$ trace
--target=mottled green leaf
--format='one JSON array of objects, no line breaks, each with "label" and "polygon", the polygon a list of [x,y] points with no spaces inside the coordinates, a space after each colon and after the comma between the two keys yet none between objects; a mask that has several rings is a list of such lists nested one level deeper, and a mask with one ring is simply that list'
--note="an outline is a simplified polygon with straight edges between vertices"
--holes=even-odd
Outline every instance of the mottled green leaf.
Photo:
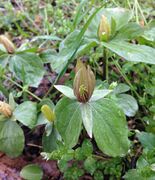
[{"label": "mottled green leaf", "polygon": [[17,54],[11,57],[9,63],[9,68],[11,72],[15,75],[17,79],[19,79],[26,85],[32,86],[33,87],[37,87],[40,83],[42,79],[44,74],[44,70],[43,65],[41,60],[36,54],[32,53],[20,53],[22,54]]},{"label": "mottled green leaf", "polygon": [[15,118],[23,124],[29,127],[29,128],[33,128],[36,124],[37,118],[37,108],[36,103],[30,101],[26,101],[24,102],[18,106],[17,107],[14,112],[13,115],[14,113]]},{"label": "mottled green leaf", "polygon": [[5,152],[8,156],[15,157],[19,156],[22,152],[24,147],[24,136],[23,131],[19,125],[15,122],[10,120],[6,120],[1,122],[0,123],[0,151],[1,151]]},{"label": "mottled green leaf", "polygon": [[21,177],[27,180],[41,180],[42,179],[43,173],[42,168],[41,170],[40,166],[34,164],[30,164],[26,166],[21,170],[20,175]]},{"label": "mottled green leaf", "polygon": [[92,107],[93,121],[93,133],[98,146],[100,150],[101,150],[108,155],[115,157],[118,156],[124,156],[128,151],[130,143],[129,144],[128,135],[128,130],[126,121],[125,116],[121,109],[111,100],[107,99],[101,99],[101,100],[90,103]]},{"label": "mottled green leaf", "polygon": [[128,117],[132,117],[135,116],[135,115],[138,110],[138,105],[136,99],[130,95],[126,94],[121,94],[117,95],[117,103],[120,108],[122,108],[122,109],[124,112]]},{"label": "mottled green leaf", "polygon": [[67,97],[71,99],[76,99],[76,98],[73,92],[73,89],[67,86],[61,85],[55,85],[54,87],[63,94]]},{"label": "mottled green leaf", "polygon": [[129,61],[136,62],[142,62],[151,64],[155,64],[155,49],[148,46],[143,45],[139,45],[128,43],[124,41],[114,41],[114,40],[107,43],[106,42],[102,42],[102,45],[109,49],[118,55]]},{"label": "mottled green leaf", "polygon": [[81,131],[82,119],[80,108],[80,103],[77,102],[77,101],[69,99],[65,97],[57,103],[55,111],[57,119],[56,124],[59,132],[62,137],[62,138],[67,146],[72,147],[76,145],[78,141],[79,136]]},{"label": "mottled green leaf", "polygon": [[151,133],[143,132],[139,132],[141,133],[137,133],[137,136],[139,140],[142,144],[143,147],[147,149],[151,150],[155,148],[155,135]]}]

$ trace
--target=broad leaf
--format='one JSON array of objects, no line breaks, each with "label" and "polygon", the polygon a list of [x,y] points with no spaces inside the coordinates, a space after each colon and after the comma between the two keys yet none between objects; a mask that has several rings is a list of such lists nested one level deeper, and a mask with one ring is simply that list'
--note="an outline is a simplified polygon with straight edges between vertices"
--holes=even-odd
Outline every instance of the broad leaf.
[{"label": "broad leaf", "polygon": [[108,94],[112,92],[112,90],[104,89],[106,90],[94,90],[93,94],[90,100],[91,101],[96,101],[103,98],[108,95]]},{"label": "broad leaf", "polygon": [[52,68],[54,69],[55,65],[55,63],[58,63],[60,61],[57,61],[57,57],[58,55],[56,51],[52,49],[48,49],[40,53],[40,58],[42,59],[43,63],[51,63]]},{"label": "broad leaf", "polygon": [[131,40],[141,36],[142,35],[144,31],[141,26],[135,23],[128,23],[128,24],[122,27],[119,31],[114,38],[116,40]]},{"label": "broad leaf", "polygon": [[130,95],[126,94],[121,94],[117,95],[117,103],[120,108],[122,108],[122,109],[124,112],[128,117],[132,117],[135,116],[135,115],[138,110],[138,105],[136,99]]},{"label": "broad leaf", "polygon": [[91,139],[92,137],[93,123],[92,111],[91,106],[87,103],[83,104],[81,104],[81,110],[83,123],[85,128],[87,132]]},{"label": "broad leaf", "polygon": [[0,65],[5,68],[7,64],[8,64],[10,59],[10,55],[6,54],[2,54],[1,56],[0,54]]},{"label": "broad leaf", "polygon": [[[146,180],[145,176],[144,178],[143,175],[139,172],[140,171],[136,169],[132,169],[128,171],[124,176],[125,180],[137,180],[135,179],[140,180]],[[147,178],[147,180],[148,180],[148,179]],[[151,179],[150,178],[150,180],[151,180]]]},{"label": "broad leaf", "polygon": [[151,133],[143,132],[139,132],[141,133],[137,133],[137,136],[139,140],[142,144],[143,147],[149,150],[153,150],[155,147],[155,135]]},{"label": "broad leaf", "polygon": [[22,152],[24,147],[24,136],[23,131],[17,123],[13,121],[9,120],[4,120],[6,121],[0,122],[0,151],[1,151],[5,152],[8,156],[15,157],[19,156]]},{"label": "broad leaf", "polygon": [[129,148],[128,131],[127,125],[124,113],[122,111],[112,100],[106,99],[101,99],[101,100],[93,102],[90,103],[91,107],[92,107],[93,123],[93,133],[98,146],[100,150],[101,150],[108,155],[115,157],[118,156],[124,156],[127,152]]},{"label": "broad leaf", "polygon": [[142,62],[151,64],[155,64],[155,49],[148,46],[142,45],[137,45],[128,43],[124,41],[114,41],[114,40],[107,43],[106,42],[102,42],[102,45],[114,52],[118,55],[129,61],[136,62]]},{"label": "broad leaf", "polygon": [[34,87],[38,87],[42,79],[44,74],[44,70],[43,65],[41,60],[36,54],[32,53],[24,53],[20,54],[17,54],[11,57],[9,65],[10,70],[16,77],[17,78],[21,80],[24,84],[24,85],[28,85]]},{"label": "broad leaf", "polygon": [[54,87],[63,94],[67,97],[71,99],[76,99],[76,98],[73,92],[73,89],[67,86],[61,85],[55,85]]},{"label": "broad leaf", "polygon": [[30,164],[26,166],[21,170],[20,175],[21,177],[27,180],[41,180],[42,179],[43,173],[42,168],[41,170],[40,166],[34,164]]},{"label": "broad leaf", "polygon": [[61,38],[57,37],[58,36],[48,35],[44,35],[40,36],[36,36],[31,40],[33,41],[40,40],[44,40],[57,41],[61,41]]},{"label": "broad leaf", "polygon": [[55,128],[52,128],[52,130],[50,134],[49,135],[45,132],[43,135],[42,142],[44,152],[49,152],[49,153],[57,149],[58,148],[58,144],[57,141],[59,140],[59,136],[60,136]]},{"label": "broad leaf", "polygon": [[37,118],[37,108],[36,103],[29,101],[25,101],[25,102],[21,104],[15,109],[14,114],[15,118],[23,124],[29,127],[29,128],[33,128],[36,124]]},{"label": "broad leaf", "polygon": [[144,31],[144,35],[143,36],[146,40],[151,41],[155,43],[155,21],[152,21],[148,26],[148,28]]},{"label": "broad leaf", "polygon": [[118,94],[126,92],[130,90],[130,87],[127,85],[123,83],[119,83],[116,87],[113,92],[116,94]]},{"label": "broad leaf", "polygon": [[82,119],[80,108],[80,103],[76,102],[78,101],[67,99],[69,98],[64,97],[63,99],[58,102],[55,111],[57,119],[56,124],[59,132],[62,137],[62,138],[67,146],[72,147],[73,147],[77,144],[79,136],[81,131]]}]

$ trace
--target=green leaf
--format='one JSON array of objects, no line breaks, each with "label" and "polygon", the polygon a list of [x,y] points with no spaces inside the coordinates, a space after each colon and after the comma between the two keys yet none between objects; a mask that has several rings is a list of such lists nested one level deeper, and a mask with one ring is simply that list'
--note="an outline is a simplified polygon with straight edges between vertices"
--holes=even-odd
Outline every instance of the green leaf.
[{"label": "green leaf", "polygon": [[73,89],[67,86],[61,85],[55,85],[54,87],[63,94],[67,97],[71,99],[76,99],[76,98],[73,92]]},{"label": "green leaf", "polygon": [[43,65],[41,60],[36,54],[32,53],[20,53],[22,54],[17,54],[11,57],[10,59],[9,68],[12,73],[16,76],[16,78],[20,79],[24,84],[24,85],[28,85],[34,87],[38,87],[42,79],[44,74],[44,70]]},{"label": "green leaf", "polygon": [[81,107],[82,118],[84,126],[90,138],[92,138],[93,123],[92,111],[91,106],[87,103],[84,104],[83,102],[80,107]]},{"label": "green leaf", "polygon": [[43,63],[51,63],[52,68],[55,69],[56,64],[55,66],[55,64],[59,62],[57,59],[58,54],[57,53],[55,50],[51,49],[48,49],[40,53],[40,58],[42,59]]},{"label": "green leaf", "polygon": [[13,113],[16,119],[19,121],[23,124],[29,127],[29,128],[33,128],[35,126],[37,119],[37,108],[36,103],[29,101],[25,101],[25,102],[21,104],[17,107]]},{"label": "green leaf", "polygon": [[128,23],[128,24],[122,27],[118,32],[114,38],[116,40],[131,40],[141,36],[142,35],[144,31],[142,27],[136,23]]},{"label": "green leaf", "polygon": [[36,126],[37,126],[49,123],[49,122],[42,113],[39,113],[37,119],[35,127]]},{"label": "green leaf", "polygon": [[84,162],[84,168],[86,169],[87,173],[88,171],[92,176],[97,168],[96,161],[92,156],[91,158],[91,156],[87,158]]},{"label": "green leaf", "polygon": [[51,152],[57,149],[58,147],[57,141],[59,140],[59,136],[61,136],[57,133],[59,132],[54,128],[52,128],[52,131],[49,136],[48,134],[47,136],[46,131],[43,135],[42,142],[43,147],[43,151],[46,152]]},{"label": "green leaf", "polygon": [[8,63],[9,63],[10,59],[10,55],[6,54],[2,54],[1,56],[0,54],[0,65],[5,68]]},{"label": "green leaf", "polygon": [[144,31],[144,35],[143,36],[146,40],[150,41],[155,42],[155,21],[152,21],[148,26],[148,28]]},{"label": "green leaf", "polygon": [[16,106],[16,102],[15,101],[12,93],[10,93],[9,96],[9,105],[11,106],[12,110],[14,110]]},{"label": "green leaf", "polygon": [[40,166],[34,164],[30,164],[26,166],[21,170],[20,175],[21,177],[27,180],[41,180],[43,176],[43,172],[41,168],[40,167]]},{"label": "green leaf", "polygon": [[83,12],[83,10],[84,8],[82,7],[87,6],[88,8],[88,0],[82,0],[79,5],[75,16],[73,22],[73,27],[76,28],[81,21],[88,11],[87,9],[86,12]]},{"label": "green leaf", "polygon": [[126,92],[130,90],[130,87],[127,85],[123,83],[121,83],[117,85],[113,92],[116,94],[118,94]]},{"label": "green leaf", "polygon": [[101,90],[96,90],[98,89],[94,90],[93,94],[90,100],[90,103],[92,101],[96,101],[103,98],[108,95],[108,94],[112,92],[112,90],[105,89]]},{"label": "green leaf", "polygon": [[31,40],[33,41],[40,40],[44,40],[57,41],[61,41],[62,39],[56,36],[50,35],[44,35],[42,36],[36,36]]},{"label": "green leaf", "polygon": [[128,171],[124,176],[125,180],[137,180],[135,179],[140,180],[146,180],[139,172],[139,171],[135,169],[132,169]]},{"label": "green leaf", "polygon": [[93,133],[98,146],[100,150],[101,150],[108,155],[115,157],[118,156],[123,156],[127,153],[130,144],[128,138],[128,130],[126,121],[124,113],[121,110],[112,100],[106,99],[101,99],[101,100],[93,102],[90,103],[90,104],[92,108],[93,120]]},{"label": "green leaf", "polygon": [[19,156],[22,152],[24,147],[24,136],[23,131],[19,125],[15,122],[10,120],[6,120],[2,122],[0,122],[0,151],[1,151],[5,152],[8,156],[15,157]]},{"label": "green leaf", "polygon": [[141,133],[137,133],[137,136],[139,140],[142,144],[142,146],[146,149],[151,150],[155,148],[155,135],[151,133],[143,132],[139,132]]},{"label": "green leaf", "polygon": [[76,102],[78,101],[68,99],[68,98],[65,97],[62,99],[57,103],[55,111],[57,119],[56,123],[57,127],[57,128],[65,143],[65,145],[70,146],[68,147],[73,147],[77,144],[78,140],[81,130],[82,119],[81,114],[80,107],[80,103]]},{"label": "green leaf", "polygon": [[135,115],[138,110],[138,105],[136,99],[130,95],[126,94],[121,94],[117,95],[117,103],[120,108],[122,108],[123,112],[124,110],[125,115],[129,116],[127,117],[131,117],[135,116]]},{"label": "green leaf", "polygon": [[136,62],[142,62],[151,64],[155,64],[155,58],[154,60],[155,54],[155,49],[148,46],[142,45],[137,45],[128,43],[124,41],[114,41],[114,40],[107,43],[106,42],[102,42],[102,45],[109,49],[118,55],[129,61]]},{"label": "green leaf", "polygon": [[104,178],[102,171],[98,171],[100,170],[96,171],[95,170],[94,176],[94,180],[103,180]]},{"label": "green leaf", "polygon": [[87,157],[92,155],[93,151],[93,146],[91,142],[89,141],[91,140],[85,139],[82,144],[81,150],[84,156]]}]

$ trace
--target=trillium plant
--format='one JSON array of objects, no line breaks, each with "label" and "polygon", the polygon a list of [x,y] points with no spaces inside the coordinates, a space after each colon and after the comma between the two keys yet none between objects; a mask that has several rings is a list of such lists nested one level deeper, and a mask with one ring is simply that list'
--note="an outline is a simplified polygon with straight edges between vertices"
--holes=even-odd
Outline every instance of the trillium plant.
[{"label": "trillium plant", "polygon": [[55,85],[55,88],[65,95],[67,97],[64,97],[57,103],[55,111],[57,120],[56,123],[57,128],[66,146],[70,148],[74,147],[77,144],[83,125],[90,138],[94,137],[99,149],[103,151],[107,155],[116,157],[117,156],[123,156],[127,153],[130,144],[128,138],[128,130],[124,113],[112,99],[108,96],[112,90],[106,89],[95,89],[95,76],[93,72],[88,65],[83,64],[82,62],[78,60],[75,71],[76,72],[74,81],[73,86],[73,90],[69,87],[61,85]]}]

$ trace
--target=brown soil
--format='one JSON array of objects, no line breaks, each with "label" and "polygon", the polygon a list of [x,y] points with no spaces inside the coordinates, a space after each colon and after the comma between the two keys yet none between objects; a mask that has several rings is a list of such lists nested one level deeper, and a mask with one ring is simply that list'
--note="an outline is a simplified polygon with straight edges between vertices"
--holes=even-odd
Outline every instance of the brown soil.
[{"label": "brown soil", "polygon": [[14,158],[12,159],[7,156],[3,153],[0,153],[0,180],[19,180],[23,179],[20,176],[20,171],[25,165],[32,164],[32,163],[37,164],[41,166],[44,172],[44,176],[43,179],[55,180],[59,179],[60,175],[60,171],[58,170],[57,165],[55,161],[48,161],[42,160],[42,157],[38,156],[35,160],[31,161],[27,161],[25,157],[23,156],[17,157],[19,158]]}]

